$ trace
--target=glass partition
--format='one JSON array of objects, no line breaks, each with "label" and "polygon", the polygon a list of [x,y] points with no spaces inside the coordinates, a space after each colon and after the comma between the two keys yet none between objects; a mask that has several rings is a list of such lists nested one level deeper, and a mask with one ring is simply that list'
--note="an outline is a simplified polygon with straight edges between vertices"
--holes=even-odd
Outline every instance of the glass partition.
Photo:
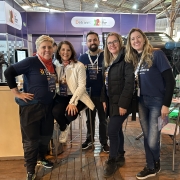
[{"label": "glass partition", "polygon": [[18,48],[28,48],[27,44],[28,44],[26,39],[21,38],[5,33],[0,33],[0,83],[5,83],[6,81],[4,76],[4,72],[6,68],[10,65],[15,63],[15,49]]}]

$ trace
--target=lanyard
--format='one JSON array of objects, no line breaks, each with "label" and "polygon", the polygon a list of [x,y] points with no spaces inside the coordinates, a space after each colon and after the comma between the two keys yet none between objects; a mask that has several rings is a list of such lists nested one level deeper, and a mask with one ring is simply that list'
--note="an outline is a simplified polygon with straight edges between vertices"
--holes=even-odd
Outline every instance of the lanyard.
[{"label": "lanyard", "polygon": [[65,78],[66,80],[66,70],[70,68],[70,66],[69,65],[71,64],[68,64],[65,66],[62,64],[61,63],[62,70],[60,74],[60,78]]},{"label": "lanyard", "polygon": [[65,70],[66,66],[65,68],[63,64],[62,67],[62,69],[60,77],[62,80],[62,78],[66,78],[66,72],[65,74],[66,68]]},{"label": "lanyard", "polygon": [[51,75],[51,74],[45,65],[44,62],[43,62],[38,54],[35,54],[39,57],[38,58],[45,68],[49,75]]},{"label": "lanyard", "polygon": [[90,62],[92,66],[96,64],[97,64],[97,74],[98,72],[98,62],[99,54],[98,52],[97,57],[95,61],[94,60],[94,64],[90,56],[90,52],[88,50],[88,57]]},{"label": "lanyard", "polygon": [[140,70],[142,63],[143,60],[141,58],[140,60],[135,71],[135,78],[137,78],[137,75]]}]

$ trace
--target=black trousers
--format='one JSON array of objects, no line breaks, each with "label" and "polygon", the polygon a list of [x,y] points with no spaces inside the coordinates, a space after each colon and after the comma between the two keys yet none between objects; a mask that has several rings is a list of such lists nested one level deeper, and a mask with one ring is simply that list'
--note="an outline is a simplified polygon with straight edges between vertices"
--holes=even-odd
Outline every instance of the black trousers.
[{"label": "black trousers", "polygon": [[20,106],[20,121],[22,137],[22,141],[23,145],[25,162],[26,162],[25,166],[26,166],[28,172],[34,173],[35,172],[35,168],[37,161],[38,157],[40,159],[44,158],[47,152],[48,146],[49,143],[53,132],[54,123],[54,119],[52,113],[52,104],[46,105],[38,103],[39,104],[35,104],[26,106]]},{"label": "black trousers", "polygon": [[[53,111],[52,110],[53,114],[54,117],[58,123],[60,127],[60,130],[63,131],[66,129],[66,125],[68,125],[77,118],[78,114],[77,112],[77,114],[72,116],[67,114],[66,107],[67,107],[72,96],[60,96],[57,94],[54,100]],[[82,109],[86,108],[85,107],[85,104],[83,102],[79,101],[78,100],[77,108],[79,113]]]},{"label": "black trousers", "polygon": [[[91,112],[92,123],[93,135],[93,139],[94,141],[95,127],[95,121],[96,111],[98,112],[99,122],[99,138],[100,142],[102,145],[107,143],[108,138],[107,133],[107,121],[105,113],[103,107],[102,102],[100,102],[100,97],[91,97],[91,99],[93,102],[95,106],[95,109],[92,111]],[[89,114],[88,116],[89,111],[87,109],[86,115],[87,113],[87,122],[86,120],[87,128],[87,140],[90,141],[91,141],[91,132],[90,123]]]}]

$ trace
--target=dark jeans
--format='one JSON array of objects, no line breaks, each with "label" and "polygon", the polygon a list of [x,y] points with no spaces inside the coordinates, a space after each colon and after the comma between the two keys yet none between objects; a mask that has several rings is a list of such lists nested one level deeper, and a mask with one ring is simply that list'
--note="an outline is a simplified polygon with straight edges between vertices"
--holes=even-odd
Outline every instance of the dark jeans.
[{"label": "dark jeans", "polygon": [[118,153],[124,153],[124,137],[122,129],[122,125],[124,121],[127,117],[129,115],[125,114],[127,115],[119,116],[121,115],[117,116],[114,116],[110,117],[110,120],[108,124],[108,132],[110,143],[110,157],[113,158],[117,157]]},{"label": "dark jeans", "polygon": [[[91,99],[93,102],[95,106],[95,109],[93,111],[89,111],[91,112],[92,125],[93,135],[93,140],[94,142],[95,126],[95,121],[96,111],[97,109],[99,120],[99,138],[100,142],[102,145],[107,143],[108,138],[107,133],[107,121],[105,115],[105,113],[103,107],[102,102],[100,102],[100,97],[91,97]],[[91,141],[91,136],[90,121],[88,113],[89,110],[86,111],[87,117],[87,122],[86,120],[87,128],[87,140],[90,141]]]},{"label": "dark jeans", "polygon": [[[72,96],[62,96],[56,95],[56,98],[54,100],[53,110],[52,112],[54,117],[58,123],[60,127],[60,130],[63,131],[66,129],[66,125],[68,125],[77,118],[78,114],[77,112],[77,114],[72,116],[67,114],[66,107],[67,107]],[[84,103],[80,101],[78,101],[78,105],[77,106],[78,112],[79,112],[86,107]]]},{"label": "dark jeans", "polygon": [[158,129],[158,117],[161,116],[161,110],[163,102],[163,98],[158,97],[142,96],[139,99],[139,110],[140,122],[142,129],[144,137],[144,144],[146,159],[147,167],[151,169],[155,168],[154,167],[154,161],[158,161],[160,157],[160,132]]},{"label": "dark jeans", "polygon": [[52,105],[53,104],[49,105],[38,104],[40,103],[26,106],[20,106],[20,122],[21,126],[22,140],[24,152],[24,156],[26,164],[25,165],[27,169],[27,172],[35,173],[35,168],[37,161],[38,158],[44,158],[47,152],[48,146],[49,143],[53,132],[54,120],[53,116],[52,115]]}]

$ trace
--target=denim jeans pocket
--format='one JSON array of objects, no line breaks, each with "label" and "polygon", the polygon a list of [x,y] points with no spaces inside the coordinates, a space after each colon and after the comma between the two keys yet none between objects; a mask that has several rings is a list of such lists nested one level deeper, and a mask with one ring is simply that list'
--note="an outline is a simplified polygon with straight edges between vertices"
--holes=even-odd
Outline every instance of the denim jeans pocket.
[{"label": "denim jeans pocket", "polygon": [[154,106],[159,106],[157,107],[162,106],[163,100],[163,98],[159,97],[150,97],[151,99],[150,103],[151,102],[152,102]]}]

